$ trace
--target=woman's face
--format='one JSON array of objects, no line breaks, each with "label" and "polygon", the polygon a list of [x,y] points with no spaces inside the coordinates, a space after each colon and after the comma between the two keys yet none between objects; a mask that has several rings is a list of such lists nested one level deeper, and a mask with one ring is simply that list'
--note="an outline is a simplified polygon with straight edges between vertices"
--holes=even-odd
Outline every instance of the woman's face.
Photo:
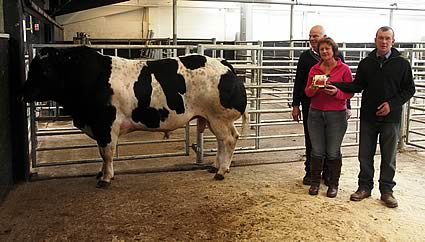
[{"label": "woman's face", "polygon": [[326,60],[330,60],[328,59],[334,58],[334,53],[331,45],[330,45],[326,43],[321,43],[319,47],[319,52],[321,59],[325,61]]}]

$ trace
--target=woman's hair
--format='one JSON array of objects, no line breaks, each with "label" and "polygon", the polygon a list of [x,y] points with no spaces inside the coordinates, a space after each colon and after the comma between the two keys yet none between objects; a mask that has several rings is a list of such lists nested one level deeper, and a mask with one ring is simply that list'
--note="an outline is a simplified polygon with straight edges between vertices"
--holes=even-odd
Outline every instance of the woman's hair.
[{"label": "woman's hair", "polygon": [[339,54],[338,50],[338,46],[332,38],[328,37],[324,37],[319,40],[317,46],[317,50],[316,50],[320,55],[320,45],[325,43],[331,46],[333,51],[333,56],[336,60],[337,59]]}]

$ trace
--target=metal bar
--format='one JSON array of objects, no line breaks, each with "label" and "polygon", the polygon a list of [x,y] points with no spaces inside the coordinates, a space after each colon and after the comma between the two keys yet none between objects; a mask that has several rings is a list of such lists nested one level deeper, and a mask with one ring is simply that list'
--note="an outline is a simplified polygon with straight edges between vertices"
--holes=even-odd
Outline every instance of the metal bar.
[{"label": "metal bar", "polygon": [[37,141],[37,137],[36,135],[37,131],[37,127],[35,119],[35,108],[34,103],[31,103],[30,106],[29,110],[30,114],[30,133],[31,139],[30,137],[31,143],[31,148],[30,152],[31,156],[31,166],[34,167],[36,166],[37,162],[37,157],[36,148],[38,144]]},{"label": "metal bar", "polygon": [[[241,136],[240,140],[245,140],[264,139],[268,139],[285,138],[289,138],[304,137],[304,134],[300,134],[302,133],[298,134],[290,134],[276,135],[272,135],[254,136],[255,135],[249,136]],[[216,140],[214,136],[204,136],[204,142],[215,142]],[[350,134],[356,134],[359,132],[357,131],[347,131],[345,134],[345,135]]]},{"label": "metal bar", "polygon": [[399,7],[396,5],[390,5],[390,7],[377,6],[369,5],[371,6],[365,5],[358,5],[360,4],[352,5],[330,4],[326,4],[310,3],[312,2],[305,3],[298,1],[294,1],[272,0],[187,0],[190,1],[195,1],[222,2],[220,1],[229,2],[243,3],[256,4],[274,4],[281,5],[302,6],[306,6],[313,7],[311,6],[320,7],[326,7],[343,8],[366,9],[390,10],[394,10],[415,11],[425,11],[425,9],[421,8],[413,8]]},{"label": "metal bar", "polygon": [[[55,161],[47,161],[49,162],[44,161],[38,162],[37,166],[35,167],[48,167],[64,165],[81,164],[94,163],[103,162],[103,160],[99,158],[97,159],[73,160]],[[185,152],[177,152],[173,153],[154,154],[146,155],[140,155],[126,156],[122,156],[118,158],[115,158],[114,161],[136,160],[138,159],[157,158],[169,157],[180,156],[185,156]]]},{"label": "metal bar", "polygon": [[186,125],[185,128],[184,136],[184,140],[185,154],[187,155],[191,154],[189,153],[190,151],[190,125]]},{"label": "metal bar", "polygon": [[414,130],[410,130],[409,132],[420,136],[425,136],[425,134],[422,132],[418,132]]},{"label": "metal bar", "polygon": [[[164,140],[159,140],[143,141],[123,142],[121,144],[121,142],[117,144],[117,147],[124,146],[133,145],[152,144],[158,143],[162,143],[181,142],[186,140],[184,139],[168,139]],[[94,148],[99,147],[95,144],[89,144],[85,145],[79,145],[63,146],[47,147],[43,147],[37,148],[37,151],[45,151],[58,150],[77,149],[90,148]]]},{"label": "metal bar", "polygon": [[[305,149],[305,146],[292,146],[294,147],[290,147],[270,148],[266,148],[254,149],[254,147],[240,147],[236,148],[234,153],[237,154],[254,153],[273,152],[286,151],[301,150]],[[215,155],[216,149],[210,149],[209,151],[205,151],[203,155],[208,156]],[[343,147],[347,147],[356,146],[359,144],[357,143],[346,143],[341,146]]]},{"label": "metal bar", "polygon": [[425,149],[425,146],[423,145],[416,144],[411,142],[410,142],[407,144],[413,146],[423,149]]},{"label": "metal bar", "polygon": [[416,122],[420,123],[425,124],[425,120],[415,119],[411,118],[410,121]]},{"label": "metal bar", "polygon": [[201,129],[200,121],[201,120],[197,119],[197,132],[196,154],[196,163],[200,164],[203,163],[204,153],[203,144],[204,146],[204,131],[205,130]]},{"label": "metal bar", "polygon": [[43,48],[47,47],[62,48],[68,48],[82,46],[88,46],[92,48],[99,49],[162,49],[184,49],[188,48],[187,46],[183,45],[177,45],[179,46],[171,45],[91,45],[71,44],[33,44],[33,48]]},{"label": "metal bar", "polygon": [[[425,111],[425,108],[423,107],[419,107],[419,105],[410,105],[410,109],[416,110]],[[423,106],[422,104],[421,106]]]}]

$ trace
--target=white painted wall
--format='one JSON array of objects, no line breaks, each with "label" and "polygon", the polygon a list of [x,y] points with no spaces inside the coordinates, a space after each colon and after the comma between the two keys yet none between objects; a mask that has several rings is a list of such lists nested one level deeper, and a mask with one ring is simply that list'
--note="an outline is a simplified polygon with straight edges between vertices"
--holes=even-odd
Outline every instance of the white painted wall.
[{"label": "white painted wall", "polygon": [[[240,26],[239,19],[240,14],[239,9],[231,8],[203,8],[179,7],[177,11],[177,30],[178,38],[193,38],[202,39],[215,38],[218,40],[235,40],[235,35],[239,30]],[[149,27],[154,33],[155,38],[172,38],[172,8],[169,7],[150,8],[149,15],[150,22]]]},{"label": "white painted wall", "polygon": [[143,10],[139,7],[128,7],[106,6],[89,10],[81,11],[76,13],[59,16],[56,20],[64,26],[64,40],[71,40],[76,34],[76,32],[86,32],[92,38],[120,38],[124,39],[135,38],[142,38],[142,28]]},{"label": "white painted wall", "polygon": [[[376,30],[381,26],[389,24],[390,10],[376,10],[345,8],[294,6],[294,39],[306,39],[311,26],[318,24],[324,25],[329,36],[333,37],[338,42],[373,42]],[[63,24],[65,29],[65,39],[70,41],[76,32],[87,32],[91,38],[141,38],[143,12],[140,6],[134,5],[123,5],[117,4],[58,17],[57,21]],[[177,13],[177,30],[178,38],[215,38],[219,40],[235,40],[235,36],[240,30],[240,6],[236,3],[179,2]],[[289,23],[290,5],[273,5],[257,4],[252,7],[253,27],[252,40],[289,40]],[[425,24],[425,12],[399,11],[394,11],[393,24],[396,35],[396,41],[425,41]],[[154,6],[149,9],[149,29],[153,31],[155,38],[172,38],[172,6]]]}]

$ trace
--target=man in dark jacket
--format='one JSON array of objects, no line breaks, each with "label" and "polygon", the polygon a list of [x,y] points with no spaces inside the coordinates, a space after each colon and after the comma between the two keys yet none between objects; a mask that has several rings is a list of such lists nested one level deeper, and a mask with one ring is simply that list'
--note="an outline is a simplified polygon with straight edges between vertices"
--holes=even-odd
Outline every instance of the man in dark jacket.
[{"label": "man in dark jacket", "polygon": [[376,49],[371,52],[367,57],[360,62],[356,73],[355,80],[351,83],[332,83],[338,88],[346,92],[359,92],[363,91],[360,114],[360,134],[359,153],[360,171],[358,177],[358,190],[350,196],[350,200],[355,201],[359,201],[370,196],[373,188],[374,166],[374,157],[376,150],[378,135],[381,154],[381,159],[379,183],[379,188],[381,195],[381,199],[387,207],[393,208],[398,206],[398,202],[393,195],[393,188],[396,184],[394,180],[396,165],[396,158],[397,144],[400,132],[400,125],[402,105],[410,99],[415,92],[415,87],[413,79],[411,67],[408,61],[402,57],[398,51],[392,47],[394,40],[394,30],[390,27],[385,26],[378,29],[375,39]]},{"label": "man in dark jacket", "polygon": [[[312,145],[310,139],[307,124],[310,102],[310,98],[306,96],[304,90],[306,86],[309,72],[312,67],[320,61],[320,55],[316,52],[318,40],[326,36],[324,28],[320,25],[316,25],[311,28],[309,34],[310,49],[301,54],[298,61],[293,91],[292,114],[293,120],[298,122],[302,119],[303,121],[304,135],[306,151],[305,171],[305,175],[303,179],[303,185],[311,185],[310,177],[311,169],[310,165]],[[329,175],[326,160],[325,162],[322,176],[324,179],[326,185]],[[347,115],[350,116],[351,112],[347,108]],[[339,58],[344,61],[343,57],[339,53]],[[300,103],[303,108],[300,110],[300,109]],[[302,112],[302,117],[301,119],[301,110]]]}]

